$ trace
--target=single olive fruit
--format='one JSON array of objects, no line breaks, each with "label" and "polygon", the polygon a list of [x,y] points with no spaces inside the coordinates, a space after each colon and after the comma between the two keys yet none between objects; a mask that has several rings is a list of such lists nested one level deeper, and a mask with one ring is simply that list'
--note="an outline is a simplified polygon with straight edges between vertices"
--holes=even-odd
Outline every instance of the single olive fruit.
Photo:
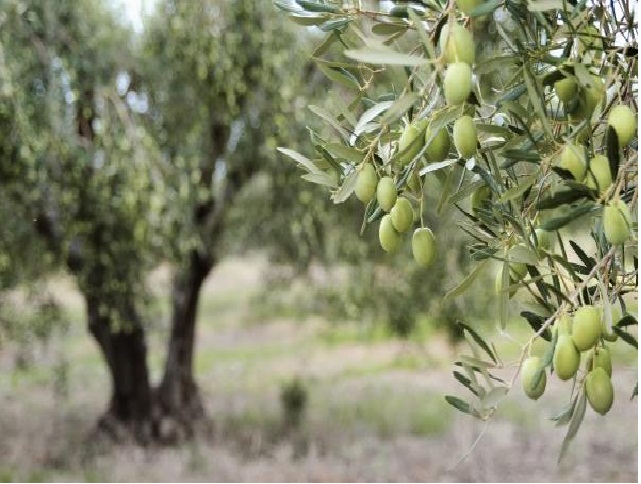
[{"label": "single olive fruit", "polygon": [[467,159],[471,158],[477,152],[477,133],[474,121],[470,116],[464,115],[456,120],[453,127],[453,134],[454,144],[461,157]]},{"label": "single olive fruit", "polygon": [[585,380],[585,388],[588,401],[593,409],[599,414],[604,415],[609,411],[612,405],[614,397],[614,390],[610,379],[606,371],[601,367],[597,367],[588,373]]},{"label": "single olive fruit", "polygon": [[401,235],[397,232],[392,223],[390,215],[385,215],[381,220],[379,227],[379,241],[382,248],[389,253],[394,252],[400,244],[401,240]]},{"label": "single olive fruit", "polygon": [[530,399],[537,400],[544,393],[546,385],[546,374],[544,369],[537,383],[534,381],[540,370],[542,365],[539,357],[534,356],[526,359],[523,364],[521,370],[521,375],[522,385],[524,392]]},{"label": "single olive fruit", "polygon": [[443,50],[444,59],[446,63],[465,62],[471,66],[475,61],[475,45],[472,33],[462,25],[454,24],[451,31],[446,24],[441,31],[441,47]]},{"label": "single olive fruit", "polygon": [[585,160],[585,150],[582,146],[574,145],[567,145],[563,151],[560,158],[559,167],[568,171],[572,174],[575,180],[582,181],[585,176],[587,168]]},{"label": "single olive fruit", "polygon": [[574,377],[580,365],[580,352],[576,347],[570,335],[564,334],[560,334],[557,341],[554,351],[553,361],[554,369],[558,377],[562,380],[567,380]]},{"label": "single olive fruit", "polygon": [[429,267],[434,262],[436,254],[436,244],[434,236],[432,232],[429,228],[418,228],[413,232],[412,243],[412,251],[414,258],[418,264],[425,267]]},{"label": "single olive fruit", "polygon": [[414,142],[422,135],[427,123],[425,119],[420,121],[406,125],[398,141],[398,152],[403,153],[399,161],[402,165],[406,165],[411,162],[414,157],[419,153],[422,148],[422,143]]},{"label": "single olive fruit", "polygon": [[596,307],[589,305],[578,308],[573,316],[572,335],[574,343],[581,352],[589,349],[595,345],[601,335],[601,316],[599,311]]},{"label": "single olive fruit", "polygon": [[603,155],[597,155],[589,161],[589,169],[586,175],[586,184],[588,187],[596,190],[598,186],[599,193],[603,193],[608,189],[612,183],[612,178],[608,158]]},{"label": "single olive fruit", "polygon": [[443,80],[444,94],[447,104],[455,105],[464,103],[468,98],[472,89],[472,72],[469,64],[462,62],[449,63]]},{"label": "single olive fruit", "polygon": [[608,119],[608,125],[613,127],[617,135],[620,146],[626,146],[633,137],[637,126],[637,119],[632,110],[627,105],[619,105],[611,109]]},{"label": "single olive fruit", "polygon": [[602,99],[605,92],[605,87],[602,80],[596,76],[591,76],[595,84],[583,88],[580,93],[578,105],[570,114],[572,118],[571,121],[575,123],[591,117],[594,110]]},{"label": "single olive fruit", "polygon": [[483,185],[474,191],[474,192],[471,196],[471,209],[474,214],[480,208],[490,199],[491,193],[489,186]]},{"label": "single olive fruit", "polygon": [[624,243],[629,239],[632,222],[630,211],[626,204],[621,200],[611,202],[604,208],[603,215],[603,221],[604,235],[610,244],[615,245]]},{"label": "single olive fruit", "polygon": [[379,180],[376,191],[377,200],[379,205],[384,211],[389,212],[394,205],[396,201],[397,197],[397,191],[395,183],[392,178],[388,177],[384,177]]},{"label": "single olive fruit", "polygon": [[[442,128],[435,136],[426,148],[425,154],[428,162],[440,162],[444,160],[449,153],[450,147],[450,138],[446,128]],[[425,134],[425,141],[427,142],[431,136],[432,132],[428,127]]]},{"label": "single olive fruit", "polygon": [[562,102],[567,103],[571,101],[576,97],[578,90],[578,86],[575,80],[568,78],[564,78],[554,83],[554,89],[558,97]]},{"label": "single olive fruit", "polygon": [[407,231],[413,223],[414,215],[413,207],[408,199],[404,197],[398,197],[390,212],[392,223],[397,232],[402,233]]},{"label": "single olive fruit", "polygon": [[366,204],[375,196],[378,179],[374,168],[370,163],[366,163],[361,169],[357,176],[355,187],[355,193],[357,198],[362,202]]},{"label": "single olive fruit", "polygon": [[590,371],[597,367],[600,367],[604,369],[608,375],[608,377],[612,377],[612,368],[611,355],[609,349],[606,347],[598,347],[598,346],[589,352],[588,357],[586,361],[586,367],[587,371]]},{"label": "single olive fruit", "polygon": [[467,15],[469,15],[473,11],[475,7],[481,4],[484,0],[456,0],[456,4],[459,10]]}]

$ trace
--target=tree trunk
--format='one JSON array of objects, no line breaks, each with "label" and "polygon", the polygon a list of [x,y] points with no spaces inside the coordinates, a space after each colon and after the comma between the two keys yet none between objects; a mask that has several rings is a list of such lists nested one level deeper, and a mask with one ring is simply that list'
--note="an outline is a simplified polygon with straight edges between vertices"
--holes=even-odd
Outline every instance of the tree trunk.
[{"label": "tree trunk", "polygon": [[112,380],[112,394],[108,409],[99,421],[98,427],[112,436],[115,440],[122,440],[132,436],[140,443],[148,443],[152,437],[151,429],[152,408],[151,391],[146,356],[145,332],[139,317],[132,303],[126,305],[126,329],[117,330],[112,325],[112,318],[100,311],[102,301],[96,296],[86,296],[89,330],[97,342],[109,368]]},{"label": "tree trunk", "polygon": [[164,374],[156,394],[156,401],[159,410],[158,425],[155,430],[162,442],[173,442],[191,437],[196,428],[202,428],[206,418],[198,387],[193,376],[193,364],[197,309],[202,284],[214,265],[214,261],[192,250],[188,266],[177,273],[173,282],[172,295],[173,308],[170,337]]}]

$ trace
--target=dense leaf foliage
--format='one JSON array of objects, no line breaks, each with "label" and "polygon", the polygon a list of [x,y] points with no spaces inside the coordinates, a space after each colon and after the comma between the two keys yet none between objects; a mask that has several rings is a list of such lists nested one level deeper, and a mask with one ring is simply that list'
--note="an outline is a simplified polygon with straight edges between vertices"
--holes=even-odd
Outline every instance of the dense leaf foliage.
[{"label": "dense leaf foliage", "polygon": [[[534,330],[515,365],[503,363],[493,349],[468,325],[463,326],[473,354],[459,356],[455,378],[475,395],[470,403],[451,395],[447,400],[458,409],[484,420],[489,418],[514,384],[523,362],[525,394],[538,399],[545,389],[546,372],[554,370],[554,351],[562,351],[556,363],[564,366],[563,376],[573,379],[571,404],[556,421],[570,426],[563,450],[579,428],[588,401],[599,414],[608,411],[607,398],[596,400],[590,395],[608,395],[603,374],[594,379],[595,357],[579,372],[567,358],[582,350],[606,348],[618,337],[636,347],[636,341],[622,317],[637,322],[628,312],[629,294],[637,291],[636,214],[638,187],[636,124],[637,62],[636,28],[629,5],[555,1],[474,1],[359,2],[280,0],[273,3],[297,23],[317,27],[327,34],[312,56],[318,67],[339,88],[348,92],[344,103],[322,116],[334,132],[328,139],[311,135],[316,154],[312,159],[282,147],[281,152],[299,165],[308,181],[328,187],[335,203],[343,203],[353,192],[365,205],[362,225],[380,224],[381,247],[388,252],[396,251],[403,234],[388,223],[389,195],[380,196],[381,185],[391,179],[399,196],[409,199],[418,211],[413,225],[419,230],[431,227],[423,215],[435,181],[438,203],[427,205],[427,212],[440,217],[447,206],[454,206],[465,216],[459,227],[469,236],[468,256],[476,265],[444,298],[464,297],[473,280],[487,269],[496,268],[496,319],[504,332],[515,307]],[[546,354],[530,358],[533,342],[540,338],[550,341]],[[505,382],[492,373],[507,367],[515,368],[512,379]],[[438,250],[443,250],[443,232],[435,229]],[[373,178],[378,184],[377,197],[368,192]],[[572,319],[565,332],[557,321]]]}]

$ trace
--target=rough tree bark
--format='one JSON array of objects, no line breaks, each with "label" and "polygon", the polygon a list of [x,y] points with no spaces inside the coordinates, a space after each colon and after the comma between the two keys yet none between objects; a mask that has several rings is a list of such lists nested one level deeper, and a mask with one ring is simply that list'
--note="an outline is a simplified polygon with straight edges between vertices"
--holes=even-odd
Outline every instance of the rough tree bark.
[{"label": "rough tree bark", "polygon": [[144,328],[132,302],[127,302],[122,311],[127,320],[123,329],[115,331],[110,316],[101,311],[102,301],[96,296],[86,295],[88,326],[102,353],[110,373],[112,385],[111,399],[107,410],[98,423],[98,428],[106,432],[116,440],[122,440],[131,435],[140,443],[148,443],[152,438],[152,396],[147,363],[147,353]]},{"label": "rough tree bark", "polygon": [[199,389],[194,377],[193,366],[196,331],[196,322],[199,297],[203,283],[214,265],[214,260],[203,256],[194,250],[190,254],[190,260],[186,268],[177,272],[174,278],[172,289],[172,300],[173,306],[170,337],[168,343],[167,356],[163,378],[156,392],[156,422],[155,433],[160,440],[169,442],[191,437],[197,428],[208,428],[206,416]]}]

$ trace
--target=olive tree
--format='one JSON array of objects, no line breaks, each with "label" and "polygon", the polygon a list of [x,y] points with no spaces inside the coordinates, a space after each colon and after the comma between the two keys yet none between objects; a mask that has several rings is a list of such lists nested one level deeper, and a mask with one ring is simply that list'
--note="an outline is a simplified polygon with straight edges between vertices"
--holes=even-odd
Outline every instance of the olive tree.
[{"label": "olive tree", "polygon": [[[599,414],[606,414],[613,403],[612,369],[608,345],[637,343],[632,331],[637,319],[628,311],[626,294],[637,291],[636,212],[638,193],[636,122],[637,64],[636,26],[630,4],[552,0],[470,0],[398,2],[312,0],[274,1],[295,23],[317,27],[326,34],[312,56],[319,69],[338,86],[350,90],[343,103],[322,116],[334,132],[327,140],[312,136],[315,157],[307,157],[286,147],[278,148],[305,172],[304,179],[327,187],[335,204],[355,197],[363,203],[363,229],[373,226],[384,252],[395,253],[409,235],[415,264],[428,270],[439,266],[444,234],[432,230],[424,213],[440,215],[446,206],[454,206],[464,217],[459,227],[469,237],[468,254],[473,265],[464,279],[442,291],[444,301],[463,297],[474,280],[489,269],[496,268],[496,319],[503,334],[509,334],[510,311],[517,308],[533,331],[516,362],[503,362],[495,349],[480,336],[469,320],[459,322],[472,352],[457,358],[454,376],[471,394],[471,398],[445,397],[456,409],[483,420],[489,419],[520,377],[523,390],[533,400],[542,396],[549,375],[573,382],[571,398],[554,420],[569,427],[563,450],[577,432],[588,404]],[[549,342],[546,353],[535,356],[532,345],[541,338]],[[439,203],[426,206],[427,192],[436,182]],[[502,370],[512,370],[509,380],[496,375]]]}]

